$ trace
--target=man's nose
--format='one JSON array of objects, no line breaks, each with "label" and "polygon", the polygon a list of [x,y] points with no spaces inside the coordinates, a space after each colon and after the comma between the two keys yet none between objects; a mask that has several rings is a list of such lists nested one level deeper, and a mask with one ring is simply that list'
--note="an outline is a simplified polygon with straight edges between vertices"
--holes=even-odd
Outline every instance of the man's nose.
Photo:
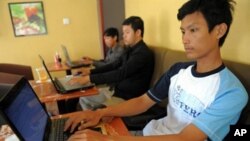
[{"label": "man's nose", "polygon": [[188,44],[190,41],[189,37],[186,33],[182,35],[182,40],[183,44]]}]

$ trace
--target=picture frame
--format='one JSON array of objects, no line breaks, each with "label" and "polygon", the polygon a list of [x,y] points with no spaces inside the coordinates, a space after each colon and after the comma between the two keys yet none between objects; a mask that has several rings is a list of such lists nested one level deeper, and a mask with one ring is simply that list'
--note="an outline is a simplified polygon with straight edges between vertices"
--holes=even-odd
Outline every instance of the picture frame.
[{"label": "picture frame", "polygon": [[8,4],[9,6],[10,15],[14,32],[14,33],[16,37],[25,36],[38,35],[47,34],[47,30],[44,12],[43,3],[44,2],[38,1],[34,2],[24,2],[10,3]]}]

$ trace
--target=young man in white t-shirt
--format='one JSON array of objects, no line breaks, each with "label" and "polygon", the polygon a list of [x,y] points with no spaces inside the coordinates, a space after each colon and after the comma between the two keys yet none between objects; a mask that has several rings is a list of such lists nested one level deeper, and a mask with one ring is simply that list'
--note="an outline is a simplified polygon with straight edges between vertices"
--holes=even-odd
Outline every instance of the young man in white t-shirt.
[{"label": "young man in white t-shirt", "polygon": [[228,134],[230,126],[236,124],[240,116],[241,111],[245,106],[248,100],[248,95],[245,89],[241,83],[222,62],[220,50],[229,31],[232,20],[232,10],[234,2],[231,0],[189,0],[180,8],[177,16],[181,23],[180,27],[182,34],[182,39],[187,57],[196,61],[192,62],[177,63],[170,68],[161,78],[155,86],[142,96],[132,99],[115,106],[109,107],[95,111],[87,111],[83,112],[76,117],[71,118],[66,122],[65,130],[69,128],[73,129],[81,121],[85,121],[78,129],[84,129],[90,126],[96,125],[102,117],[111,116],[129,116],[138,114],[145,111],[156,103],[161,101],[168,96],[169,102],[167,109],[168,113],[166,117],[158,120],[153,120],[147,124],[143,131],[143,136],[106,136],[90,130],[82,130],[75,133],[69,140],[74,141],[78,139],[89,140],[136,141],[202,141],[206,140],[221,141]]}]

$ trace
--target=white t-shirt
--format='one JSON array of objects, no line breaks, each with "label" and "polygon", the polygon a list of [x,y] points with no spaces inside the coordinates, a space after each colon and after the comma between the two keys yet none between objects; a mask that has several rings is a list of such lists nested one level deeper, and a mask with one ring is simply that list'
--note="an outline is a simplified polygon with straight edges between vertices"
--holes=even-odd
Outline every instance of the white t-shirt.
[{"label": "white t-shirt", "polygon": [[153,88],[148,91],[148,96],[157,102],[162,100],[168,96],[169,103],[167,107],[167,116],[158,120],[153,120],[148,123],[143,131],[144,136],[151,135],[178,134],[178,133],[189,124],[192,123],[204,132],[212,140],[222,140],[226,135],[229,132],[230,124],[235,124],[238,120],[241,112],[247,102],[248,96],[246,91],[238,79],[223,65],[212,71],[205,73],[197,73],[195,70],[195,63],[190,62],[188,63],[179,63],[173,66],[160,80]]}]

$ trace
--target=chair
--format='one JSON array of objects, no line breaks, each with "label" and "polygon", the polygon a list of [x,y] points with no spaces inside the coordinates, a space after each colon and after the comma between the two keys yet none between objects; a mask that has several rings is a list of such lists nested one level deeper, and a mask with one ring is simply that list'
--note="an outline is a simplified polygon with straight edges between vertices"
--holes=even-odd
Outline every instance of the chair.
[{"label": "chair", "polygon": [[9,73],[11,74],[22,75],[27,79],[30,80],[34,80],[34,76],[33,75],[31,66],[16,64],[4,63],[0,63],[0,72]]},{"label": "chair", "polygon": [[[153,119],[158,119],[163,117],[166,116],[167,112],[166,107],[167,99],[165,100],[161,104],[157,104],[150,108],[145,112],[141,114],[133,116],[125,117],[122,118],[126,126],[129,130],[142,130],[148,122],[152,120]],[[163,61],[167,53],[167,50],[160,48],[151,48],[154,54],[155,60],[154,72],[152,78],[150,86],[152,87],[157,81],[161,76],[163,73],[163,71],[162,71],[164,68]]]},{"label": "chair", "polygon": [[[154,53],[155,61],[154,71],[151,82],[151,87],[155,86],[154,85],[167,70],[176,62],[182,62],[187,60],[186,55],[184,52],[178,51],[169,50],[165,48],[156,47],[152,47],[151,49]],[[127,117],[122,118],[125,124],[129,130],[142,130],[147,123],[153,119],[158,119],[166,116],[167,115],[167,111],[166,106],[168,102],[167,98],[161,102],[156,104],[145,112],[141,114],[133,116]]]}]

